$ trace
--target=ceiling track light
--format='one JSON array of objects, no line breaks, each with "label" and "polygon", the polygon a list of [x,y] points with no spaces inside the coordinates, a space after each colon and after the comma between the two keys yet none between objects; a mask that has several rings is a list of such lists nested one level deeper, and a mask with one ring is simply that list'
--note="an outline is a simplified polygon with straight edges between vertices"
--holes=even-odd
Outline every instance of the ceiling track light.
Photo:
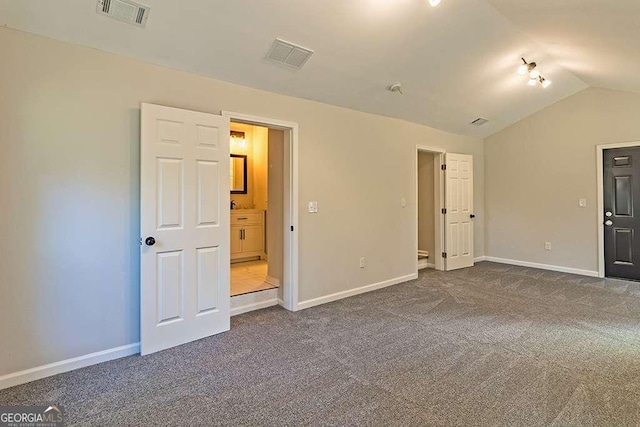
[{"label": "ceiling track light", "polygon": [[529,63],[523,58],[521,58],[523,64],[520,65],[517,72],[521,75],[528,75],[529,79],[527,84],[530,86],[535,86],[539,83],[544,89],[551,85],[551,81],[544,78],[537,69],[537,64],[534,62]]}]

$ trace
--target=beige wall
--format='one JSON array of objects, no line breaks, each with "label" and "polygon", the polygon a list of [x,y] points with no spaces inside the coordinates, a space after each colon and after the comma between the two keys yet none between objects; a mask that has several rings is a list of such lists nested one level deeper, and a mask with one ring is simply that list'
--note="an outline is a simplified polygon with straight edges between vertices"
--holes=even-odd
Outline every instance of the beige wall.
[{"label": "beige wall", "polygon": [[237,203],[237,208],[254,209],[267,209],[267,182],[268,178],[267,165],[268,128],[238,123],[231,123],[230,128],[233,131],[244,132],[245,136],[245,140],[244,147],[232,141],[230,148],[230,154],[247,155],[247,194],[231,194],[231,199]]},{"label": "beige wall", "polygon": [[[485,150],[486,254],[490,256],[580,269],[597,272],[597,193],[596,146],[600,144],[640,140],[640,95],[600,89],[591,88],[563,100],[486,139]],[[577,207],[580,197],[588,200],[588,208]],[[552,242],[552,251],[544,251],[544,241]]]},{"label": "beige wall", "polygon": [[[415,144],[441,147],[449,151],[474,154],[477,167],[475,179],[476,213],[483,218],[483,140],[451,134],[420,125],[244,87],[149,64],[92,49],[0,28],[0,143],[4,150],[0,162],[0,254],[0,343],[0,375],[139,341],[139,108],[141,101],[212,113],[228,110],[298,122],[299,130],[299,300],[303,301],[415,273],[416,205]],[[476,254],[483,254],[483,224],[479,220],[476,226]],[[318,201],[319,214],[305,213],[310,200]],[[367,258],[367,268],[359,269],[359,257]],[[407,207],[401,208],[400,199],[407,198]]]},{"label": "beige wall", "polygon": [[418,249],[429,251],[429,263],[434,264],[435,246],[435,221],[434,178],[434,156],[432,153],[420,152],[418,155]]},{"label": "beige wall", "polygon": [[236,201],[236,208],[243,208],[248,209],[254,207],[254,192],[255,184],[252,178],[254,174],[253,149],[254,133],[254,126],[236,123],[231,123],[230,128],[231,130],[245,133],[245,142],[243,146],[233,142],[230,146],[230,153],[232,154],[247,155],[247,194],[231,194],[231,200]]},{"label": "beige wall", "polygon": [[253,186],[253,204],[255,209],[261,209],[266,210],[268,201],[268,133],[269,129],[265,127],[253,126],[253,139],[252,158],[253,172],[252,176]]},{"label": "beige wall", "polygon": [[[284,176],[285,146],[285,136],[283,130],[268,129],[268,193],[269,193],[267,214],[266,214],[268,269],[268,276],[277,280],[283,284],[284,220],[284,193],[285,181]],[[280,299],[283,299],[283,290],[281,286],[278,291]]]}]

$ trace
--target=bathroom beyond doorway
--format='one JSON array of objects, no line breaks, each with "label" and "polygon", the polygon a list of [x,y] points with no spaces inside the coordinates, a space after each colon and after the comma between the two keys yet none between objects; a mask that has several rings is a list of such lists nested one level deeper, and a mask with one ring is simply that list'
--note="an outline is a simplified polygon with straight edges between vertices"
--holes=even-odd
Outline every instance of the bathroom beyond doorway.
[{"label": "bathroom beyond doorway", "polygon": [[230,143],[231,163],[231,210],[230,215],[231,231],[231,271],[230,296],[235,296],[277,288],[281,282],[283,255],[282,237],[283,225],[283,200],[284,132],[257,125],[238,123],[231,123],[231,139]]}]

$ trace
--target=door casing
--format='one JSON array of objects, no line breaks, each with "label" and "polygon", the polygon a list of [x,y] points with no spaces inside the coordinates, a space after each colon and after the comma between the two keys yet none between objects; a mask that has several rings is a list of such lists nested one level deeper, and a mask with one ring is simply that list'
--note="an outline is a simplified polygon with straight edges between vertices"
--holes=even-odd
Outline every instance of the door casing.
[{"label": "door casing", "polygon": [[287,190],[284,195],[284,228],[283,281],[282,285],[283,293],[283,300],[278,303],[289,311],[299,311],[298,288],[298,235],[299,231],[298,224],[298,123],[228,111],[222,111],[221,116],[229,118],[231,122],[267,127],[273,129],[283,130],[285,134],[285,179],[288,175]]}]

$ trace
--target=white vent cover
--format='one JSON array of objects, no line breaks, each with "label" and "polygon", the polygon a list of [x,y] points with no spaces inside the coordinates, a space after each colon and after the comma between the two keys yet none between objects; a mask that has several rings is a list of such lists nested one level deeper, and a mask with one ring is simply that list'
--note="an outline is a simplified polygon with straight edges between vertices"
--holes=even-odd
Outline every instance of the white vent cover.
[{"label": "white vent cover", "polygon": [[313,53],[313,51],[311,50],[294,44],[280,39],[276,39],[268,53],[266,58],[270,60],[296,68],[302,67]]},{"label": "white vent cover", "polygon": [[144,28],[150,11],[149,7],[144,6],[129,0],[98,0],[96,9],[97,13],[108,16],[114,19],[131,24],[132,25]]},{"label": "white vent cover", "polygon": [[487,119],[483,118],[479,118],[471,122],[472,125],[477,126],[481,126],[487,123],[488,121]]}]

